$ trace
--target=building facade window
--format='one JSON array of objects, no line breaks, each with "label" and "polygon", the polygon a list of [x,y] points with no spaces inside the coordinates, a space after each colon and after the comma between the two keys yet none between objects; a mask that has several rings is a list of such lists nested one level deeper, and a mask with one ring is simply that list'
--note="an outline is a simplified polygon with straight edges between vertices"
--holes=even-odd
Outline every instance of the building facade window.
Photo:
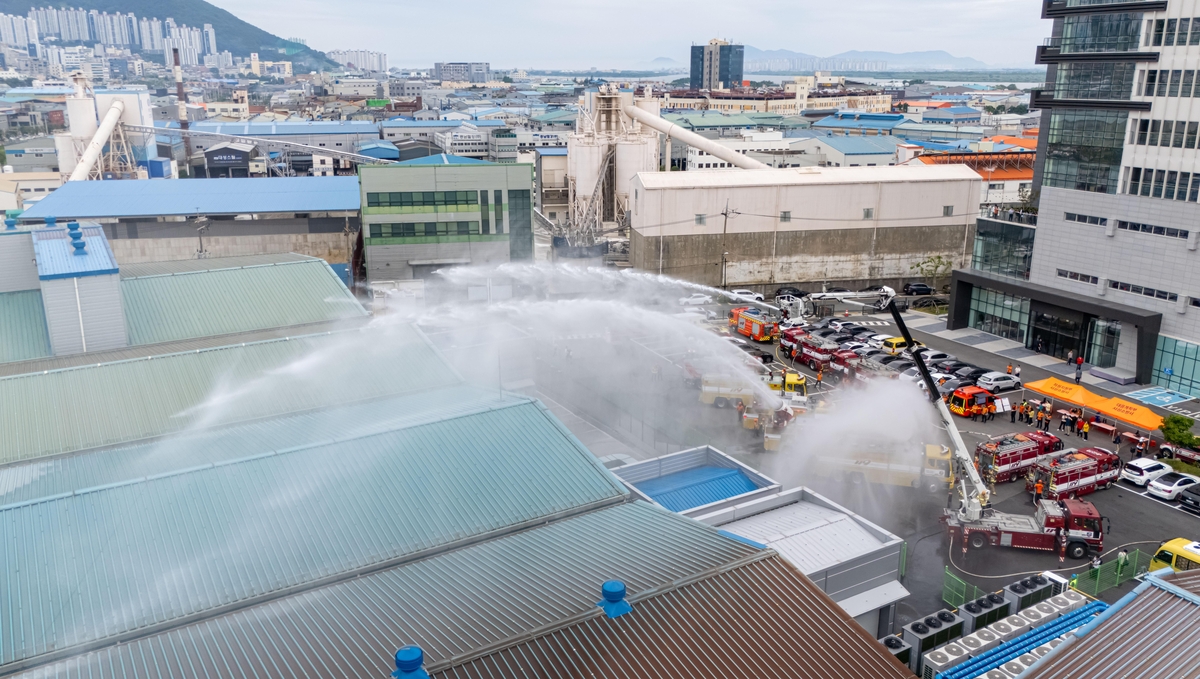
[{"label": "building facade window", "polygon": [[791,222],[791,211],[781,211],[780,216],[780,222]]},{"label": "building facade window", "polygon": [[1154,384],[1194,396],[1200,396],[1200,345],[1159,334],[1154,363],[1153,378]]},{"label": "building facade window", "polygon": [[1107,218],[1071,213],[1065,213],[1064,218],[1067,221],[1075,222],[1093,225],[1107,226]]},{"label": "building facade window", "polygon": [[372,224],[369,227],[370,238],[399,238],[478,235],[480,231],[479,222],[471,221],[461,221],[457,222],[422,222],[406,223]]},{"label": "building facade window", "polygon": [[972,291],[969,321],[970,326],[981,331],[1025,344],[1028,334],[1028,324],[1031,300],[976,286]]},{"label": "building facade window", "polygon": [[1123,193],[1169,200],[1196,202],[1200,196],[1200,173],[1193,173],[1158,170],[1150,168],[1127,168],[1126,178]]},{"label": "building facade window", "polygon": [[1109,287],[1116,290],[1163,300],[1173,302],[1178,301],[1178,294],[1143,286],[1122,282],[1110,280]]},{"label": "building facade window", "polygon": [[1091,284],[1097,284],[1099,281],[1098,277],[1094,276],[1061,269],[1057,269],[1057,276],[1063,278],[1074,280]]},{"label": "building facade window", "polygon": [[863,208],[863,220],[869,220],[874,218],[874,208]]},{"label": "building facade window", "polygon": [[1123,111],[1057,109],[1052,111],[1047,136],[1047,154],[1043,178],[1044,186],[1103,193],[1117,193],[1120,167],[1128,115]]},{"label": "building facade window", "polygon": [[950,217],[954,216],[954,207],[951,205],[943,207],[943,217]]},{"label": "building facade window", "polygon": [[1062,36],[1058,41],[1061,53],[1100,52],[1121,52],[1136,51],[1140,39],[1142,14],[1138,13],[1117,13],[1111,14],[1069,16],[1064,18]]},{"label": "building facade window", "polygon": [[706,214],[695,214],[695,225],[706,225]]},{"label": "building facade window", "polygon": [[1133,93],[1133,88],[1138,69],[1134,62],[1104,62],[1100,63],[1071,62],[1058,65],[1054,85],[1054,98],[1059,99],[1096,100],[1129,100]]},{"label": "building facade window", "polygon": [[531,192],[527,190],[508,190],[509,216],[509,235],[510,261],[524,261],[533,259],[533,244]]},{"label": "building facade window", "polygon": [[478,198],[475,191],[437,191],[433,192],[401,192],[367,193],[367,207],[413,207],[463,205],[476,205]]},{"label": "building facade window", "polygon": [[1188,230],[1142,224],[1118,220],[1117,225],[1118,229],[1182,239],[1187,240],[1190,234]]},{"label": "building facade window", "polygon": [[977,221],[976,234],[972,256],[972,267],[982,271],[1025,280],[1029,279],[1036,229],[1018,223],[982,218]]}]

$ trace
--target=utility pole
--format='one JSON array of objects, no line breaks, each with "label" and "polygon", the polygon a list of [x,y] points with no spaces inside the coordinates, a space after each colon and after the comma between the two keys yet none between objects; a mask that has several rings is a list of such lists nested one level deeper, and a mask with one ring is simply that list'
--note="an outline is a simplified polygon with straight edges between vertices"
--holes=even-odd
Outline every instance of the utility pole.
[{"label": "utility pole", "polygon": [[727,244],[727,228],[729,216],[741,214],[735,210],[730,210],[729,205],[729,200],[727,199],[726,208],[720,213],[724,216],[723,223],[722,246],[723,251],[722,258],[721,287],[726,289],[727,285],[726,265],[728,255]]},{"label": "utility pole", "polygon": [[188,115],[186,105],[187,101],[184,86],[179,52],[179,48],[173,48],[173,73],[175,78],[179,121],[184,149],[184,161],[190,178],[190,150],[189,137],[187,133],[189,126]]}]

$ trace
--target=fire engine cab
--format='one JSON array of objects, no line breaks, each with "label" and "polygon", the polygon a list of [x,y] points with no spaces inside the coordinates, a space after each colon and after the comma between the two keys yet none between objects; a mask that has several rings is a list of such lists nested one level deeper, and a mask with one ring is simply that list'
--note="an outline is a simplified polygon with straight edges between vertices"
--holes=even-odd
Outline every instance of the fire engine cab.
[{"label": "fire engine cab", "polygon": [[977,386],[968,386],[956,389],[948,398],[948,408],[954,414],[965,417],[971,416],[973,408],[990,405],[994,402],[993,394]]},{"label": "fire engine cab", "polygon": [[1073,498],[1106,488],[1117,480],[1121,467],[1120,457],[1099,447],[1065,451],[1060,455],[1043,456],[1037,460],[1027,476],[1026,491],[1033,492],[1038,481],[1043,484],[1043,498],[1054,500],[1069,497]]},{"label": "fire engine cab", "polygon": [[756,341],[763,342],[772,342],[778,335],[778,323],[764,316],[759,309],[747,307],[739,307],[731,310],[729,322],[739,333]]},{"label": "fire engine cab", "polygon": [[981,549],[988,546],[1001,546],[1061,552],[1073,559],[1082,559],[1090,553],[1103,553],[1103,536],[1102,517],[1090,502],[1069,499],[1061,502],[1041,500],[1034,516],[1002,513],[989,508],[978,521],[963,521],[952,512],[944,516],[952,540],[960,540],[964,548]]},{"label": "fire engine cab", "polygon": [[1064,446],[1063,442],[1056,436],[1047,432],[1036,431],[1002,436],[978,445],[975,454],[975,459],[981,474],[986,482],[992,484],[1016,480],[1024,477],[1025,473],[1041,455],[1062,450]]},{"label": "fire engine cab", "polygon": [[798,351],[794,356],[794,360],[804,363],[815,372],[820,367],[830,365],[834,352],[838,351],[839,345],[831,341],[809,335],[801,339]]}]

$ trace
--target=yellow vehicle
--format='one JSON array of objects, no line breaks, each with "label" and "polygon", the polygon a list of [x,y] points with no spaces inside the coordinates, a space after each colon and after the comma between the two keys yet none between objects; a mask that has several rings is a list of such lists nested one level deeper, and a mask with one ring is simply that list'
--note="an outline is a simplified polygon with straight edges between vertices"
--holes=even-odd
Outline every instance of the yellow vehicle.
[{"label": "yellow vehicle", "polygon": [[878,447],[861,448],[851,451],[843,450],[816,455],[816,474],[832,478],[842,477],[853,483],[869,483],[920,488],[931,493],[945,492],[954,482],[950,450],[945,446],[927,444],[918,452],[913,450]]},{"label": "yellow vehicle", "polygon": [[[887,353],[894,355],[899,353],[909,348],[907,341],[902,337],[893,337],[882,341],[881,350]],[[912,346],[922,346],[921,342],[914,340]]]},{"label": "yellow vehicle", "polygon": [[752,385],[744,378],[731,375],[716,374],[712,375],[705,375],[702,379],[699,399],[701,403],[713,405],[719,408],[732,407],[739,400],[747,407],[751,406],[755,399],[755,391]]},{"label": "yellow vehicle", "polygon": [[1151,572],[1165,568],[1171,568],[1176,572],[1188,571],[1200,569],[1200,543],[1186,538],[1178,538],[1162,543],[1148,568]]},{"label": "yellow vehicle", "polygon": [[781,391],[787,394],[792,394],[807,395],[807,381],[806,376],[792,371],[786,371],[783,373],[772,373],[768,378],[767,382],[771,390],[776,391]]}]

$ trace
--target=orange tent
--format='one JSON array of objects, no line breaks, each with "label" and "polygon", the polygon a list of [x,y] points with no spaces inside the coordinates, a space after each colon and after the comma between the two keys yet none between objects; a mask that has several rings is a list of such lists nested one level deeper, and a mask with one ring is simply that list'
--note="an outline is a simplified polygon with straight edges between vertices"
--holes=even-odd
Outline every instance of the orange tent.
[{"label": "orange tent", "polygon": [[1080,386],[1059,380],[1054,377],[1041,380],[1023,385],[1025,388],[1074,405],[1096,410],[1108,400],[1087,390]]},{"label": "orange tent", "polygon": [[1133,425],[1148,432],[1157,429],[1161,426],[1163,418],[1146,407],[1113,397],[1094,407],[1099,413]]}]

